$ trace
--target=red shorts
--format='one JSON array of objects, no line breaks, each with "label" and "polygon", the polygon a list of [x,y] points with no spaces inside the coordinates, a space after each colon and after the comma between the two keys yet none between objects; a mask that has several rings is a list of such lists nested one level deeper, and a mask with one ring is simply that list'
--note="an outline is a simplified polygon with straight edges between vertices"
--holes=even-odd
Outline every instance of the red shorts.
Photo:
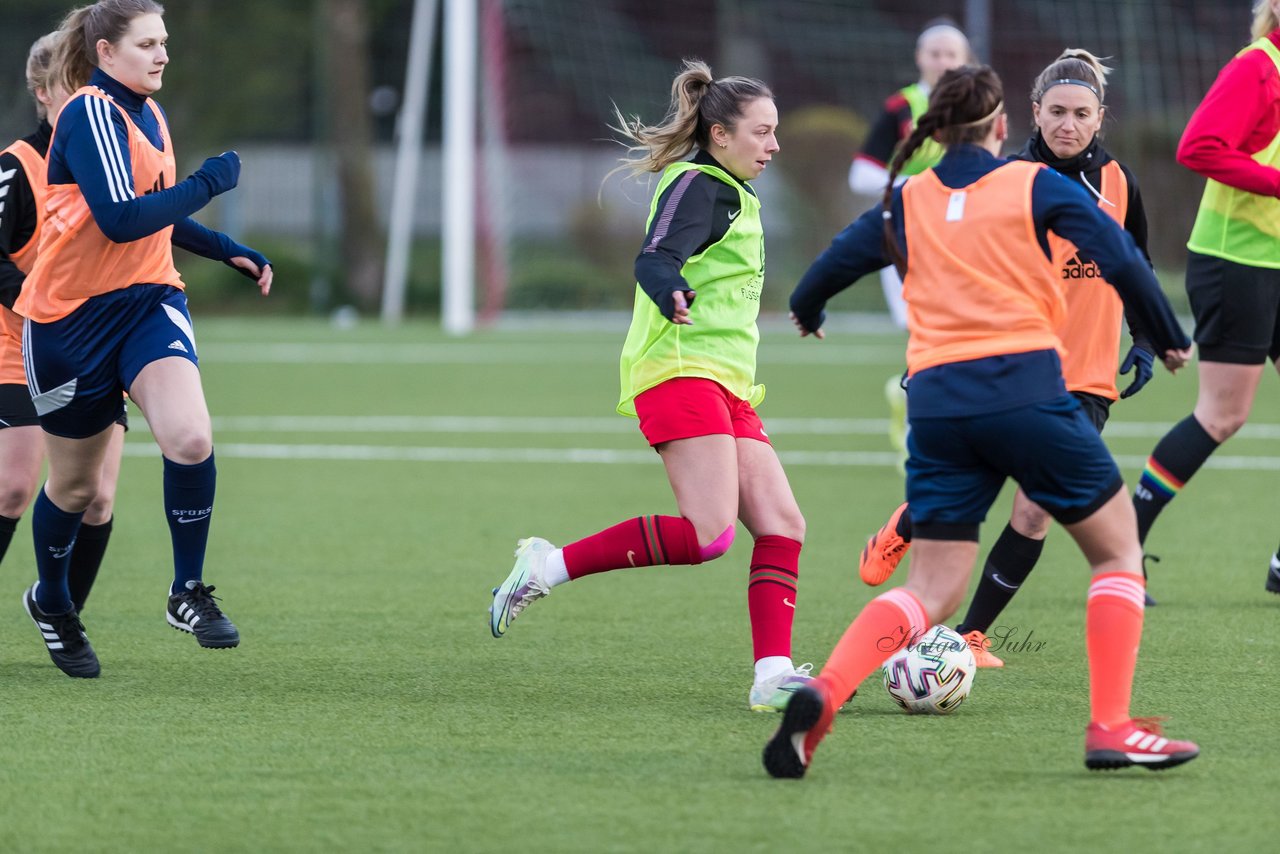
[{"label": "red shorts", "polygon": [[725,434],[740,438],[747,438],[771,444],[757,413],[749,403],[736,397],[715,381],[701,378],[681,377],[665,381],[637,396],[634,401],[642,433],[652,447],[673,440],[710,435]]}]

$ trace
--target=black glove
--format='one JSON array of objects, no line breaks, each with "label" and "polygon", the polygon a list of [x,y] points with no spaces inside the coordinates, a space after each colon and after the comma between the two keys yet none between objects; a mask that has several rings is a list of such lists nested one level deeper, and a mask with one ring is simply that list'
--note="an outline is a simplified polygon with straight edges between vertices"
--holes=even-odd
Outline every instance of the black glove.
[{"label": "black glove", "polygon": [[674,319],[675,305],[674,295],[676,291],[680,291],[684,294],[686,301],[686,307],[692,306],[697,292],[686,288],[672,287],[655,296],[651,296],[663,317],[670,321]]},{"label": "black glove", "polygon": [[220,155],[206,159],[200,168],[191,177],[200,180],[205,184],[211,196],[215,196],[233,189],[237,185],[241,167],[240,159],[235,151],[228,151]]},{"label": "black glove", "polygon": [[1129,350],[1119,369],[1120,375],[1125,375],[1131,370],[1135,370],[1133,382],[1119,395],[1123,399],[1128,398],[1141,390],[1154,375],[1154,367],[1155,355],[1149,350],[1135,343]]}]

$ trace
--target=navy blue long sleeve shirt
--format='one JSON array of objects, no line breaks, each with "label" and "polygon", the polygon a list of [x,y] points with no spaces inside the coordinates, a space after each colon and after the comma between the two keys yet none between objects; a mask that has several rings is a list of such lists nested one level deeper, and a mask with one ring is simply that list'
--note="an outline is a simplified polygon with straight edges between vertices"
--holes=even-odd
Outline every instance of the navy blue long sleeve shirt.
[{"label": "navy blue long sleeve shirt", "polygon": [[[234,256],[262,257],[223,234],[190,219],[190,215],[207,205],[213,196],[209,183],[197,174],[169,187],[134,187],[126,121],[116,109],[100,110],[100,102],[85,95],[70,100],[61,111],[49,154],[48,184],[78,184],[98,228],[112,241],[120,243],[136,240],[173,225],[172,244],[202,256],[223,262]],[[94,71],[88,85],[98,87],[128,114],[133,123],[158,150],[165,149],[156,115],[146,105],[147,97],[137,94],[99,69]]]},{"label": "navy blue long sleeve shirt", "polygon": [[[1032,214],[1036,235],[1045,256],[1050,259],[1049,230],[1072,242],[1095,262],[1160,352],[1191,346],[1143,255],[1130,236],[1098,207],[1082,188],[1049,168],[1038,172],[1032,184]],[[1056,351],[1048,350],[954,363],[923,370],[913,376],[909,389],[912,417],[978,414],[1039,402],[1066,392]],[[861,278],[891,263],[883,243],[883,206],[878,204],[843,230],[811,266],[791,296],[791,310],[806,329],[814,331],[823,325],[825,302]],[[960,190],[1007,162],[974,145],[952,146],[934,170],[942,184]],[[901,188],[897,188],[891,201],[897,243],[905,259],[911,249],[906,240]]]}]

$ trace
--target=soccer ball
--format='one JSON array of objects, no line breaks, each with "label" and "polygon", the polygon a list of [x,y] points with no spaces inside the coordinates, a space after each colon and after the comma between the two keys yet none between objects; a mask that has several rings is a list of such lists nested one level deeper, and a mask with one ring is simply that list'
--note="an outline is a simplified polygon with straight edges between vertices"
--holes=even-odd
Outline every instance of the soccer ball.
[{"label": "soccer ball", "polygon": [[970,693],[976,667],[974,656],[966,641],[948,627],[937,625],[886,661],[884,668],[884,683],[891,697],[908,713],[943,715],[955,711]]}]

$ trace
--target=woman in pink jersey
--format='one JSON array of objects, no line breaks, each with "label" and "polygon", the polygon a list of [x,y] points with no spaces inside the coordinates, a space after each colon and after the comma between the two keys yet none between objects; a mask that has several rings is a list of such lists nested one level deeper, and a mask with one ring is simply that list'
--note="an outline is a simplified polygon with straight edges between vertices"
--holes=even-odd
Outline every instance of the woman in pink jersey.
[{"label": "woman in pink jersey", "polygon": [[[26,71],[27,85],[35,102],[40,123],[35,132],[0,151],[0,198],[6,202],[0,216],[0,561],[4,557],[20,516],[25,512],[35,494],[44,460],[44,439],[26,383],[21,350],[22,320],[11,309],[35,260],[44,216],[45,158],[52,133],[50,119],[56,116],[67,98],[67,91],[48,80],[56,32],[38,39],[29,52]],[[101,564],[112,530],[113,506],[127,419],[123,414],[112,430],[98,494],[86,511],[69,563],[69,590],[75,610],[82,611]]]},{"label": "woman in pink jersey", "polygon": [[163,456],[165,514],[173,543],[174,579],[167,592],[166,621],[174,628],[193,634],[203,648],[229,648],[239,644],[239,634],[203,582],[203,567],[216,483],[210,421],[200,379],[195,337],[180,277],[173,263],[172,244],[225,263],[252,278],[265,296],[271,286],[272,272],[266,257],[190,219],[190,215],[237,184],[240,161],[233,151],[209,159],[188,179],[177,181],[175,156],[163,110],[149,97],[160,89],[169,59],[162,7],[151,0],[103,0],[72,11],[61,26],[50,79],[73,93],[57,117],[48,154],[47,221],[41,233],[39,251],[14,310],[25,318],[23,345],[27,384],[45,435],[50,474],[33,507],[32,524],[39,580],[22,597],[55,664],[69,676],[96,677],[101,669],[69,595],[66,565],[85,511],[96,493],[124,391],[142,410]]},{"label": "woman in pink jersey", "polygon": [[[1193,410],[1158,442],[1132,495],[1143,543],[1159,515],[1217,448],[1240,429],[1248,417],[1268,360],[1280,368],[1280,0],[1258,0],[1254,6],[1253,41],[1224,67],[1187,124],[1177,149],[1178,162],[1208,179],[1190,238],[1185,284],[1195,322],[1195,340],[1199,348],[1199,392]],[[1269,565],[1264,589],[1280,594],[1280,549]]]}]

